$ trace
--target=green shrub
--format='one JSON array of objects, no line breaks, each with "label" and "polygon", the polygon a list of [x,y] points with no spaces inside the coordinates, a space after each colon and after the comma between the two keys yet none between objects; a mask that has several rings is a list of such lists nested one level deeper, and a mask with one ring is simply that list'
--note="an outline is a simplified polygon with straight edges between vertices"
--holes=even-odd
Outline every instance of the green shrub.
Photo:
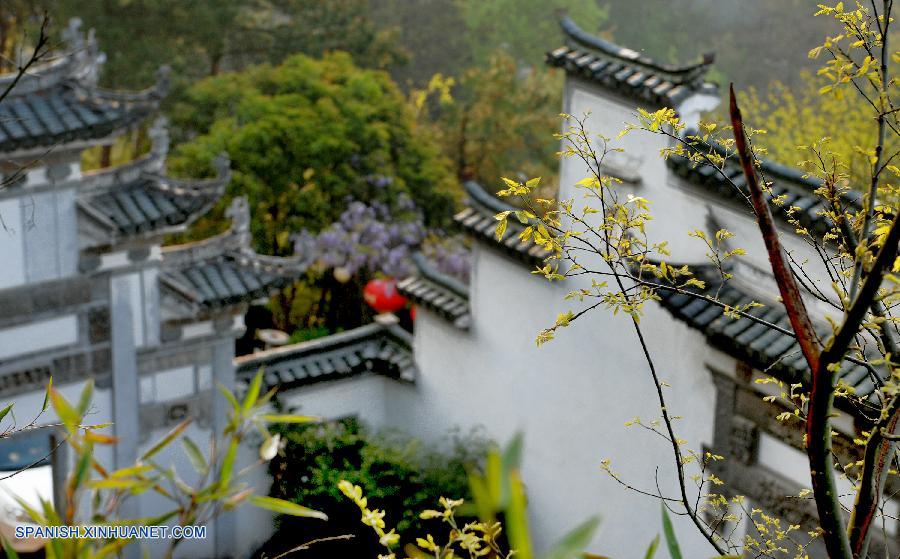
[{"label": "green shrub", "polygon": [[285,442],[284,452],[269,465],[274,481],[269,495],[310,506],[328,514],[330,522],[315,524],[285,517],[277,520],[277,533],[263,550],[272,557],[305,541],[334,535],[353,534],[353,540],[315,546],[306,552],[325,557],[339,553],[345,556],[375,557],[379,548],[377,538],[359,522],[359,510],[343,496],[338,487],[340,480],[347,480],[363,488],[370,501],[382,509],[401,535],[422,534],[426,528],[418,517],[420,511],[434,507],[441,496],[470,498],[467,467],[478,467],[487,451],[488,443],[478,432],[462,435],[457,432],[451,433],[442,447],[428,447],[400,433],[373,433],[353,419],[302,428],[285,427],[281,432]]}]

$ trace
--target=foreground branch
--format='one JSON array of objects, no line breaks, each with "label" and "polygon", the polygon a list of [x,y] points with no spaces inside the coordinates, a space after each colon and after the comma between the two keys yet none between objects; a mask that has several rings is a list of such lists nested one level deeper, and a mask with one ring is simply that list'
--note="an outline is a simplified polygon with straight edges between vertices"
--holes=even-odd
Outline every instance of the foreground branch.
[{"label": "foreground branch", "polygon": [[[855,327],[835,360],[834,355],[840,347],[836,336],[824,355],[820,356],[813,327],[795,279],[786,260],[774,222],[757,176],[751,151],[747,143],[741,115],[732,85],[730,93],[730,113],[736,145],[773,272],[786,310],[802,351],[813,374],[807,418],[806,442],[814,494],[826,549],[831,559],[852,559],[849,539],[844,529],[840,502],[835,480],[832,453],[830,417],[833,408],[836,373],[833,364],[839,363],[856,331]],[[860,292],[861,297],[865,287]]]}]

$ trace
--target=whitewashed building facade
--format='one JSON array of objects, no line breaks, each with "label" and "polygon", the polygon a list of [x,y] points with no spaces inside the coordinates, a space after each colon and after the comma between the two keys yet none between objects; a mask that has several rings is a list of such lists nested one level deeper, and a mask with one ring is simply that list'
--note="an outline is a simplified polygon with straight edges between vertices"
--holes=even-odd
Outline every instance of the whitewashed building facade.
[{"label": "whitewashed building facade", "polygon": [[[0,398],[15,407],[4,420],[3,429],[26,424],[40,413],[48,380],[74,402],[88,378],[96,382],[94,401],[85,422],[92,424],[112,422],[118,444],[96,450],[100,463],[117,468],[133,464],[142,452],[187,416],[195,419],[188,432],[200,442],[226,425],[226,403],[213,385],[234,386],[234,340],[244,332],[243,319],[249,301],[266,296],[307,269],[302,260],[257,256],[249,246],[249,207],[238,197],[230,209],[233,225],[227,233],[195,243],[162,248],[164,236],[182,231],[220,198],[230,177],[227,155],[216,159],[217,178],[189,181],[167,177],[165,165],[168,143],[164,120],[150,128],[152,151],[124,165],[83,173],[82,151],[107,144],[153,117],[168,86],[165,70],[154,87],[137,93],[109,91],[96,85],[103,58],[91,33],[85,36],[74,19],[65,35],[66,50],[25,73],[0,105],[0,157],[3,180],[0,196]],[[24,518],[7,489],[33,501],[39,495],[60,505],[62,482],[71,465],[66,451],[53,452],[63,435],[54,428],[35,429],[0,440],[0,470],[8,473],[33,465],[27,473],[4,480],[0,506],[4,528]],[[179,552],[184,557],[238,556],[233,519],[225,517],[209,528],[207,540],[186,542]],[[147,495],[123,502],[121,512],[130,517],[155,516],[167,510],[164,503]],[[191,481],[193,473],[180,448],[159,457]],[[49,425],[59,421],[49,412],[38,417],[37,425]],[[167,542],[147,543],[154,556]],[[0,77],[0,87],[5,89],[15,77]],[[139,557],[141,549],[132,545],[126,552]]]}]

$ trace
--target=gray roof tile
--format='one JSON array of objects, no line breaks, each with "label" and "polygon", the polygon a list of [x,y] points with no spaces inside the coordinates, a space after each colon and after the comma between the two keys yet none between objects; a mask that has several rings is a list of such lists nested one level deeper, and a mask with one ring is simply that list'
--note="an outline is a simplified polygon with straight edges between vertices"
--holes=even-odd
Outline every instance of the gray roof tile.
[{"label": "gray roof tile", "polygon": [[413,382],[417,374],[412,352],[412,340],[410,334],[395,324],[384,324],[376,322],[359,328],[313,340],[236,358],[235,363],[239,387],[246,386],[261,367],[264,371],[265,391],[277,385],[282,392],[320,382],[350,377],[366,373],[373,373],[408,382]]},{"label": "gray roof tile", "polygon": [[449,321],[458,328],[465,330],[470,326],[469,297],[468,287],[457,280],[441,273],[434,268],[421,253],[415,253],[413,259],[417,268],[417,274],[400,281],[397,286],[399,292],[417,304],[433,311]]},{"label": "gray roof tile", "polygon": [[516,219],[510,219],[503,239],[497,240],[495,236],[497,222],[494,216],[503,211],[518,209],[485,192],[481,185],[473,181],[468,181],[464,185],[468,195],[467,208],[456,214],[454,220],[458,226],[478,240],[498,249],[518,260],[523,262],[532,267],[542,264],[549,253],[539,246],[535,245],[532,241],[520,242],[517,237],[525,227]]},{"label": "gray roof tile", "polygon": [[[726,317],[721,307],[705,300],[663,288],[659,288],[660,304],[676,318],[704,334],[711,345],[761,370],[766,371],[786,382],[799,382],[808,383],[810,379],[809,369],[794,337],[744,317],[737,319]],[[690,291],[711,297],[718,295],[720,301],[727,304],[744,304],[760,299],[742,288],[739,281],[731,280],[723,284],[719,273],[710,265],[696,265],[690,267],[696,277],[706,282],[703,290],[691,288]],[[844,361],[839,377],[857,390],[857,395],[863,398],[874,398],[875,385],[867,368],[849,361]],[[789,330],[790,326],[782,306],[774,304],[752,309],[750,313],[756,317]],[[819,325],[821,330],[830,332],[826,325]]]},{"label": "gray roof tile", "polygon": [[621,94],[658,105],[675,107],[684,99],[697,92],[717,94],[717,86],[703,80],[713,60],[709,54],[699,63],[686,66],[672,66],[659,63],[643,55],[591,35],[582,30],[568,17],[564,17],[559,21],[566,38],[567,45],[547,53],[546,60],[549,65],[562,68],[568,73],[596,82]]}]

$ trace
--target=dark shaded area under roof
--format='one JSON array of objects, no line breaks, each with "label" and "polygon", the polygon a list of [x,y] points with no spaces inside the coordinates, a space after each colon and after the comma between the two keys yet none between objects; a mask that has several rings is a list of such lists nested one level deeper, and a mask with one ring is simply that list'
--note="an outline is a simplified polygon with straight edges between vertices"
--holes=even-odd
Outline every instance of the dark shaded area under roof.
[{"label": "dark shaded area under roof", "polygon": [[417,268],[417,274],[402,280],[397,284],[398,291],[416,304],[429,309],[451,322],[456,327],[464,330],[468,329],[470,323],[468,287],[456,279],[441,273],[434,268],[421,253],[414,253],[413,258]]},{"label": "dark shaded area under roof", "polygon": [[261,367],[264,372],[263,383],[265,391],[279,385],[281,392],[321,382],[351,377],[367,373],[372,373],[407,382],[414,382],[417,373],[412,351],[412,335],[395,324],[384,324],[377,322],[354,329],[313,340],[236,358],[235,362],[238,387],[246,386]]},{"label": "dark shaded area under roof", "polygon": [[673,66],[659,63],[635,51],[614,44],[589,34],[582,30],[568,17],[564,17],[559,21],[566,40],[566,45],[547,53],[546,61],[551,66],[563,68],[567,73],[590,80],[624,95],[663,106],[674,107],[690,95],[700,92],[716,95],[718,91],[716,86],[703,80],[713,60],[712,55],[706,55],[700,63],[683,66]]},{"label": "dark shaded area under roof", "polygon": [[[807,384],[811,381],[809,369],[794,337],[744,317],[736,319],[725,316],[722,307],[702,299],[662,288],[658,292],[660,304],[676,318],[704,334],[710,345],[788,383],[800,382]],[[690,287],[689,291],[710,297],[717,297],[720,302],[733,306],[747,305],[753,301],[767,303],[740,287],[739,280],[732,279],[723,284],[720,273],[710,264],[690,266],[696,277],[706,282],[703,290]],[[844,360],[839,378],[854,389],[857,396],[864,398],[874,397],[876,385],[867,368]],[[791,327],[786,313],[779,303],[748,310],[751,315],[790,331]],[[824,339],[831,335],[831,329],[826,323],[816,327],[819,335]]]}]

